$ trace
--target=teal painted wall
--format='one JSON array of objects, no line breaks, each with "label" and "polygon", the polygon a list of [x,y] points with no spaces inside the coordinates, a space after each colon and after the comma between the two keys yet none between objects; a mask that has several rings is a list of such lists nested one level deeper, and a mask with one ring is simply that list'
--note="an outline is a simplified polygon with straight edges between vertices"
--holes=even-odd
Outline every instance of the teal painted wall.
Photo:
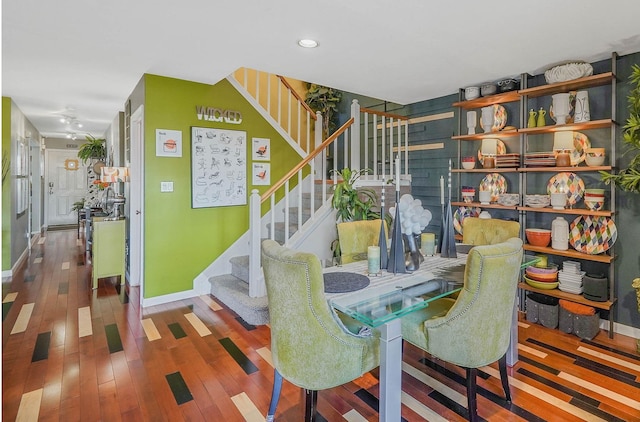
[{"label": "teal painted wall", "polygon": [[[224,80],[214,85],[209,85],[153,75],[144,75],[145,172],[144,176],[145,200],[145,240],[144,297],[149,298],[193,289],[193,279],[199,274],[248,229],[249,205],[191,209],[191,126],[246,131],[248,144],[253,137],[269,138],[271,142],[271,183],[276,182],[299,161],[300,157],[277,132],[235,89],[228,81]],[[156,129],[182,130],[182,158],[156,157],[155,152]],[[197,120],[196,105],[212,106],[241,112],[243,120],[240,125]],[[269,186],[251,186],[251,153],[247,147],[247,193],[255,188],[264,193]],[[174,191],[170,193],[160,193],[160,181],[174,181]]]},{"label": "teal painted wall", "polygon": [[[11,176],[11,171],[2,185],[2,271],[10,270],[12,265],[11,262]],[[6,97],[2,97],[2,157],[11,157],[11,98]]]},{"label": "teal painted wall", "polygon": [[[448,163],[450,157],[457,166],[457,143],[450,139],[457,131],[458,110],[450,106],[458,99],[457,93],[452,95],[403,106],[351,94],[343,95],[343,103],[349,104],[355,97],[363,107],[414,117],[452,111],[456,113],[453,119],[410,125],[409,142],[410,146],[435,142],[444,142],[445,149],[412,152],[409,157],[409,170],[412,176],[412,195],[422,201],[424,207],[432,211],[433,219],[425,231],[439,232],[441,217],[439,201],[439,175],[444,174],[446,179]],[[618,237],[615,247],[616,258],[614,262],[616,275],[616,289],[617,305],[614,311],[614,321],[632,327],[640,328],[640,318],[635,291],[631,286],[632,279],[640,276],[640,254],[636,243],[640,236],[640,195],[618,191],[616,199]],[[633,64],[640,64],[640,52],[620,57],[617,62],[617,72],[618,80],[616,96],[617,102],[615,120],[620,123],[616,147],[618,155],[617,162],[618,167],[625,167],[633,157],[622,154],[626,149],[621,137],[621,127],[629,117],[627,96],[630,90],[628,79]],[[595,73],[608,71],[609,61],[593,63]],[[517,218],[517,214],[492,210],[492,214],[500,218]],[[458,178],[454,174],[452,191],[454,198],[459,190]],[[605,112],[593,100],[592,115]],[[348,114],[344,112],[340,118],[348,118]],[[518,183],[515,177],[510,183]],[[539,104],[548,109],[548,104]],[[512,110],[515,116],[518,110]],[[582,265],[590,265],[587,261]],[[513,120],[510,124],[518,123]]]}]

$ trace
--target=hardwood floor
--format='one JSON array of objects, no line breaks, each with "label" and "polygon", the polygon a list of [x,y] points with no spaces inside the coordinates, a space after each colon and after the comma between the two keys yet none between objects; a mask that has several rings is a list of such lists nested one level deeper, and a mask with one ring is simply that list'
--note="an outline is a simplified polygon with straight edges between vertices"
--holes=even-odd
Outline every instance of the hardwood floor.
[{"label": "hardwood floor", "polygon": [[[3,421],[172,421],[195,420],[220,421],[263,421],[269,402],[273,377],[270,355],[270,335],[268,326],[249,326],[210,295],[139,309],[139,289],[116,285],[117,279],[101,279],[97,291],[90,290],[90,262],[85,262],[84,247],[73,230],[47,232],[34,246],[28,261],[9,282],[3,282],[3,330],[2,335]],[[640,357],[635,351],[635,340],[618,334],[612,340],[602,331],[592,342],[522,321],[520,325],[519,363],[509,371],[513,403],[504,402],[496,364],[482,369],[478,381],[478,411],[481,419],[495,421],[518,420],[541,421],[640,421]],[[434,359],[410,345],[405,345],[403,361],[403,418],[407,421],[439,420],[462,421],[466,419],[465,373],[459,368]],[[376,421],[379,389],[376,370],[353,382],[318,394],[320,421]],[[276,417],[278,421],[302,421],[303,391],[285,381]]]}]

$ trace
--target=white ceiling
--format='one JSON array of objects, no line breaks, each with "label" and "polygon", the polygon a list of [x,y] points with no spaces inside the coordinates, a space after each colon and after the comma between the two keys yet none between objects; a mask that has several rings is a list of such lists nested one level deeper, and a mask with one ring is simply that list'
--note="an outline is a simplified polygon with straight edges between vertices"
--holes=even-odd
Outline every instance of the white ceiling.
[{"label": "white ceiling", "polygon": [[[318,1],[296,0],[234,0],[230,1],[192,0],[55,0],[15,0],[2,3],[2,96],[10,96],[43,136],[63,137],[67,129],[58,120],[61,114],[72,115],[85,124],[83,130],[102,137],[144,72],[213,84],[240,67],[254,68],[402,104],[412,103],[457,92],[457,88],[527,72],[538,73],[559,62],[570,60],[592,61],[609,57],[612,51],[624,54],[640,51],[640,0],[538,0],[534,1],[492,0],[425,1],[331,0]],[[316,38],[321,46],[308,51],[297,46],[298,38]]]}]

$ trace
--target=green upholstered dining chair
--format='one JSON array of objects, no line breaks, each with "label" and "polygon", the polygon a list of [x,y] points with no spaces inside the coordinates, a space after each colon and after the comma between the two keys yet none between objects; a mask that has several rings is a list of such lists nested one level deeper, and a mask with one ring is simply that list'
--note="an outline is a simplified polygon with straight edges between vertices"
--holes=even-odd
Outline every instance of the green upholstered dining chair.
[{"label": "green upholstered dining chair", "polygon": [[506,354],[509,344],[513,312],[523,250],[523,241],[518,238],[511,238],[505,242],[492,245],[476,246],[469,251],[464,276],[464,285],[452,307],[443,315],[432,317],[428,308],[402,317],[402,333],[403,339],[441,360],[466,368],[469,421],[477,421],[476,382],[477,368],[498,361],[502,384],[507,402],[511,400],[506,369]]},{"label": "green upholstered dining chair", "polygon": [[[273,240],[265,240],[262,244],[262,262],[267,291],[271,336],[271,351],[275,372],[271,402],[266,421],[273,421],[279,397],[283,378],[306,390],[305,421],[315,420],[317,391],[332,388],[349,382],[379,366],[379,338],[375,335],[358,334],[355,322],[346,316],[337,314],[329,304],[324,293],[324,279],[319,259],[311,253],[295,251],[281,246]],[[356,332],[349,331],[348,325]]]},{"label": "green upholstered dining chair", "polygon": [[511,238],[519,237],[520,231],[520,224],[515,221],[510,221],[499,219],[483,219],[475,217],[467,217],[462,221],[463,244],[472,245],[483,245],[501,243]]},{"label": "green upholstered dining chair", "polygon": [[[360,260],[366,259],[367,250],[368,246],[377,246],[379,239],[381,219],[367,220],[337,223],[337,227],[341,256],[341,263],[345,264]],[[384,228],[386,237],[388,237],[388,230],[385,222]]]}]

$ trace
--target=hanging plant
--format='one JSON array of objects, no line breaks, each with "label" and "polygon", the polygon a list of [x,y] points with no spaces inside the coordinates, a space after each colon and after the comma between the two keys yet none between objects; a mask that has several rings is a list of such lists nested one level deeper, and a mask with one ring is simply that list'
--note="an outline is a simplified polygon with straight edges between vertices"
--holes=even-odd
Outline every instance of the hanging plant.
[{"label": "hanging plant", "polygon": [[602,180],[607,184],[613,182],[622,190],[634,193],[640,193],[640,65],[632,65],[632,73],[629,78],[632,85],[628,98],[629,112],[630,114],[623,128],[623,141],[627,146],[627,151],[623,154],[635,154],[631,160],[627,168],[622,169],[616,174],[603,171],[600,172]]},{"label": "hanging plant", "polygon": [[82,160],[83,164],[92,159],[104,160],[106,156],[106,140],[104,139],[96,138],[91,135],[86,135],[87,142],[80,146],[77,155]]}]

